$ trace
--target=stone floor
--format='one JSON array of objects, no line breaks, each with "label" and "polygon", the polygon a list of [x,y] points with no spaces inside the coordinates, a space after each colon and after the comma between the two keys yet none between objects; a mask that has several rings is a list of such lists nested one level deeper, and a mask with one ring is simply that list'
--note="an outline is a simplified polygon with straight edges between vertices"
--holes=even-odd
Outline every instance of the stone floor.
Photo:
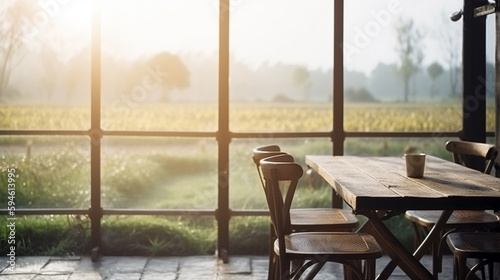
[{"label": "stone floor", "polygon": [[[163,257],[123,257],[101,256],[97,262],[92,262],[90,257],[83,256],[81,257],[17,257],[16,262],[16,267],[14,271],[8,270],[7,257],[0,257],[0,280],[98,280],[102,279],[111,280],[208,280],[267,280],[267,256],[230,256],[229,263],[225,264],[213,256]],[[337,264],[328,264],[315,279],[343,279],[341,267]],[[445,256],[443,272],[438,279],[443,280],[452,280],[452,264],[451,256]],[[401,270],[396,269],[390,279],[408,279]],[[389,261],[388,257],[383,257],[377,261],[377,272]],[[430,258],[426,255],[422,260],[423,265],[429,266]]]},{"label": "stone floor", "polygon": [[[7,257],[0,257],[0,280],[99,280],[103,279],[111,280],[205,280],[203,279],[218,280],[267,280],[267,256],[230,256],[229,263],[225,264],[213,256],[163,257],[123,257],[103,256],[96,262],[92,262],[90,257],[83,256],[81,257],[17,257],[16,262],[16,267],[13,272],[8,269]],[[335,264],[328,264],[315,279],[343,279],[341,266]],[[452,280],[452,265],[450,256],[445,256],[443,272],[440,276],[440,280]],[[409,279],[398,268],[390,279]],[[388,257],[377,260],[378,272],[388,261]],[[430,262],[430,258],[426,256],[421,260],[427,267]]]}]

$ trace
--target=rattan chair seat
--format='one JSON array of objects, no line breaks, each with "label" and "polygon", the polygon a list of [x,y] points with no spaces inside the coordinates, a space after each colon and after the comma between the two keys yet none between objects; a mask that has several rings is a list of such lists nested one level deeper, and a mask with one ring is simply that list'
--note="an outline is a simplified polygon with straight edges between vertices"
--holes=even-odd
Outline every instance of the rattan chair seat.
[{"label": "rattan chair seat", "polygon": [[496,232],[459,232],[457,233],[452,233],[447,236],[447,242],[450,246],[450,250],[462,253],[462,254],[467,253],[469,258],[489,258],[494,257],[500,260],[500,233]]},{"label": "rattan chair seat", "polygon": [[357,226],[359,222],[351,210],[331,208],[292,208],[290,211],[290,216],[292,227],[295,231],[350,231]]},{"label": "rattan chair seat", "polygon": [[[331,255],[335,255],[338,257],[349,259],[350,258],[358,259],[361,257],[377,258],[382,256],[382,252],[378,244],[371,235],[355,233],[339,232],[332,233],[324,232],[303,232],[299,233],[293,233],[285,237],[286,248],[287,254],[304,255],[316,255],[320,254]],[[278,241],[276,241],[274,247],[275,253],[279,255],[279,250]]]},{"label": "rattan chair seat", "polygon": [[[469,279],[477,271],[487,265],[489,266],[489,270],[490,279],[493,279],[494,271],[491,265],[495,262],[500,262],[500,233],[496,232],[459,232],[449,234],[446,239],[448,245],[454,256],[454,279]],[[469,269],[467,262],[468,259],[477,259],[478,261]]]},{"label": "rattan chair seat", "polygon": [[[457,210],[452,213],[450,218],[448,219],[447,224],[449,227],[458,226],[463,226],[476,224],[480,224],[483,226],[497,226],[500,221],[500,217],[493,213],[482,210],[475,211],[471,210]],[[405,217],[411,221],[422,225],[428,227],[432,227],[437,221],[442,213],[442,211],[438,210],[413,210],[405,212]]]}]

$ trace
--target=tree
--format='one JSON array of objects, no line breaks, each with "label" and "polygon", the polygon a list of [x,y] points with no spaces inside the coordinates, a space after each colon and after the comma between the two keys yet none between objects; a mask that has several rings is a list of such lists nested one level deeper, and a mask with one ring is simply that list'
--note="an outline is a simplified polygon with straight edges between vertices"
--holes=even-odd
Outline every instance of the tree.
[{"label": "tree", "polygon": [[360,87],[356,88],[350,87],[345,89],[345,93],[344,94],[345,98],[345,102],[362,103],[369,103],[378,102],[371,94],[367,89],[363,87],[359,88]]},{"label": "tree", "polygon": [[[369,75],[370,77],[367,84],[367,90],[377,99],[383,101],[401,101],[401,95],[393,89],[395,89],[400,85],[398,80],[397,73],[397,64],[387,64],[379,62]],[[345,85],[348,87],[353,85]]]},{"label": "tree", "polygon": [[8,85],[11,71],[20,63],[22,56],[18,55],[23,51],[22,47],[26,39],[26,20],[33,11],[33,6],[31,2],[24,0],[20,1],[2,1],[0,5],[0,18],[2,19],[0,22],[0,98],[4,94]]},{"label": "tree", "polygon": [[428,74],[431,79],[431,84],[430,95],[431,99],[434,97],[435,93],[435,84],[436,80],[444,71],[443,67],[438,62],[434,62],[428,66],[427,71]]},{"label": "tree", "polygon": [[154,55],[148,62],[146,68],[147,75],[150,75],[152,79],[158,83],[162,89],[162,94],[161,101],[169,101],[170,99],[169,93],[174,89],[183,89],[190,86],[190,82],[189,78],[190,74],[186,66],[178,56],[165,52]]},{"label": "tree", "polygon": [[441,17],[444,21],[440,24],[437,24],[440,28],[438,35],[439,40],[440,40],[443,53],[443,57],[447,66],[449,75],[450,89],[451,89],[450,96],[454,97],[458,95],[458,88],[460,80],[461,72],[461,41],[462,37],[461,34],[462,30],[461,25],[453,24],[455,25],[450,25],[449,17],[446,14]]},{"label": "tree", "polygon": [[422,35],[420,31],[415,28],[413,19],[408,19],[410,20],[400,22],[398,26],[396,26],[397,39],[398,45],[396,49],[399,55],[400,60],[397,71],[403,83],[404,92],[403,101],[408,103],[410,90],[409,87],[411,78],[418,72],[423,58],[423,53],[421,49]]},{"label": "tree", "polygon": [[[57,90],[58,84],[63,73],[63,66],[62,55],[68,52],[69,47],[69,43],[58,36],[44,34],[46,35],[40,38],[41,43],[39,52],[37,56],[44,70],[38,81],[40,88],[44,90],[46,94],[48,102],[51,102],[55,91]],[[53,25],[48,26],[53,30],[55,30],[55,26]]]},{"label": "tree", "polygon": [[89,74],[91,70],[91,59],[90,54],[91,50],[89,46],[82,49],[71,58],[63,67],[64,72],[62,76],[64,87],[66,101],[77,100],[77,97],[82,95],[80,93],[89,91],[91,86],[91,78]]}]

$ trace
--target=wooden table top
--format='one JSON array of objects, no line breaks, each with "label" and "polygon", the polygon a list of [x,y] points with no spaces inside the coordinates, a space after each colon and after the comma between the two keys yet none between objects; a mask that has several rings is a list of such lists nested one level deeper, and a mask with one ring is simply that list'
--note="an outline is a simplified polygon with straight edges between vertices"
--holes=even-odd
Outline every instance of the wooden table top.
[{"label": "wooden table top", "polygon": [[403,157],[372,157],[307,155],[306,164],[324,178],[344,200],[355,210],[400,210],[479,209],[500,209],[500,179],[437,157],[427,155],[424,178],[410,178],[406,176],[405,164]]}]

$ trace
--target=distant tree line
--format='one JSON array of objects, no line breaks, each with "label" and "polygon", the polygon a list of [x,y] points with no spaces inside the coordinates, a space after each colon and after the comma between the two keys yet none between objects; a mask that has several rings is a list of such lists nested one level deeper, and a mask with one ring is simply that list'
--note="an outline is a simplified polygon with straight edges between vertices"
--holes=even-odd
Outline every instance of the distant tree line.
[{"label": "distant tree line", "polygon": [[[33,18],[34,11],[28,0],[8,1],[0,3],[0,14],[4,20],[0,26],[0,102],[12,99],[26,99],[52,103],[56,101],[66,102],[88,100],[90,89],[90,45],[76,51],[69,43],[57,38],[38,36],[27,33],[26,26],[17,24],[28,18]],[[391,64],[380,63],[368,74],[345,69],[345,102],[408,102],[442,100],[459,97],[461,82],[460,50],[452,35],[445,32],[442,37],[444,52],[443,61],[423,65],[425,49],[421,44],[424,33],[411,20],[400,20],[394,27],[397,43],[395,49],[399,60]],[[112,54],[103,52],[101,56],[101,90],[104,102],[111,104],[136,102],[169,102],[178,100],[197,101],[216,101],[218,97],[218,60],[216,54],[208,55],[186,52],[176,54],[164,51],[137,58],[119,59]],[[307,101],[320,102],[332,100],[333,86],[333,69],[311,69],[303,65],[279,63],[265,63],[256,68],[251,68],[235,58],[230,59],[230,98],[234,101],[277,101],[296,102]],[[494,65],[488,62],[486,82],[488,98],[493,95],[494,75]],[[35,52],[27,52],[27,45],[37,47]],[[61,56],[69,50],[73,53],[69,58]],[[53,26],[48,25],[43,28],[50,31]]]}]

